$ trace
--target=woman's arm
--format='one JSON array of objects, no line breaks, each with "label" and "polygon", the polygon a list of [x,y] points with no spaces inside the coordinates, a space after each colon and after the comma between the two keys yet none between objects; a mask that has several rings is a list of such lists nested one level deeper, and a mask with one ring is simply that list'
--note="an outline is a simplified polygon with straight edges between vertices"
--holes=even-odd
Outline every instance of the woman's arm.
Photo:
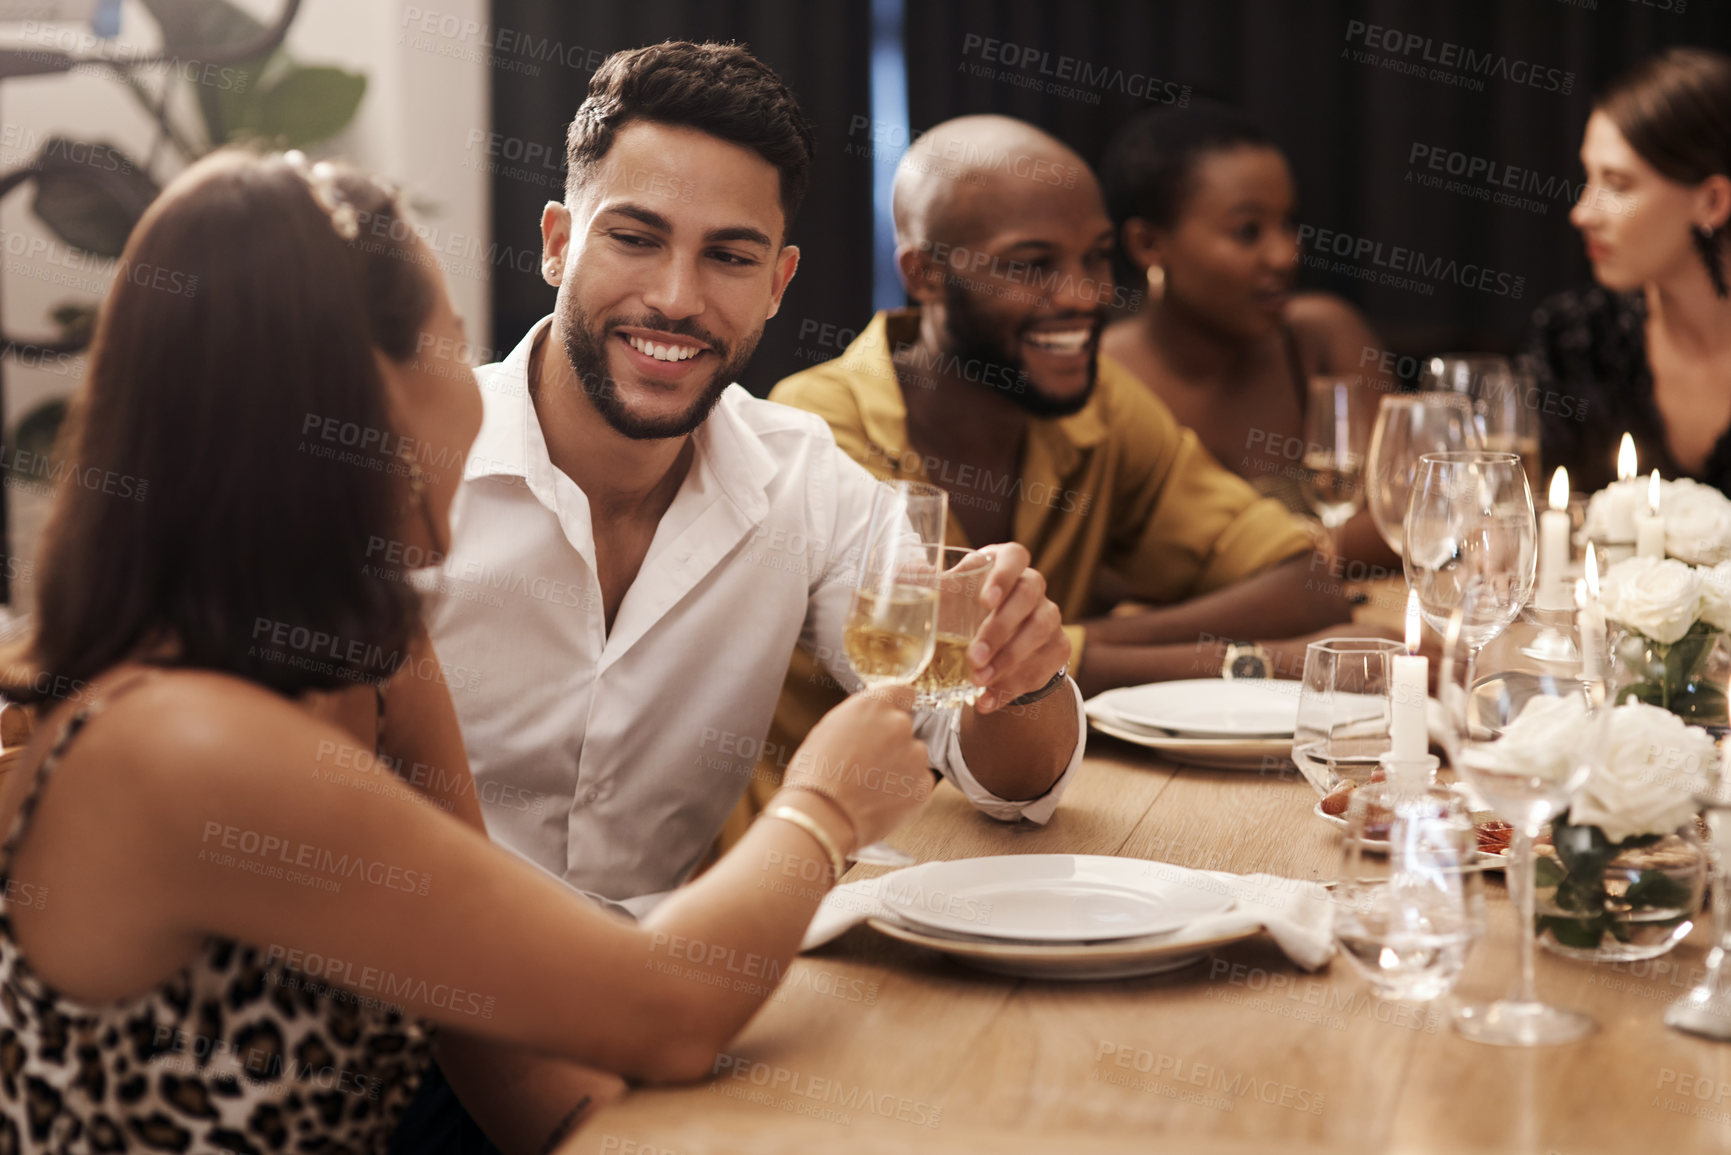
[{"label": "woman's arm", "polygon": [[[73,997],[126,997],[173,973],[208,935],[237,939],[316,977],[395,1005],[445,1027],[642,1078],[698,1077],[769,994],[769,984],[733,981],[744,959],[786,966],[829,882],[830,864],[812,835],[789,821],[760,821],[719,865],[638,926],[594,909],[549,876],[489,843],[463,822],[400,792],[380,794],[319,773],[320,753],[342,736],[264,690],[216,674],[167,675],[116,700],[84,734],[45,792],[18,860],[18,876],[40,880],[55,896],[43,911],[17,909],[16,927],[39,974]],[[877,838],[930,791],[924,756],[905,711],[859,695],[827,716],[795,757],[790,780],[822,779],[840,793],[861,840]],[[821,797],[789,790],[782,798],[851,846],[847,818]],[[883,774],[844,776],[848,765],[883,768]],[[161,975],[144,973],[132,959],[153,960]]]}]

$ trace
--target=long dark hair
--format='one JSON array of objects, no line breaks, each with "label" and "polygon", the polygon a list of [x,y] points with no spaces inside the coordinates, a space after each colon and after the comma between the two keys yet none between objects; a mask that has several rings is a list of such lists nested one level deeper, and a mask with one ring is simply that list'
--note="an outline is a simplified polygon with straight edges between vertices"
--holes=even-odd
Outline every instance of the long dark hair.
[{"label": "long dark hair", "polygon": [[[1605,114],[1640,157],[1668,180],[1693,186],[1716,174],[1731,176],[1731,57],[1701,48],[1672,48],[1641,61],[1612,82],[1596,100],[1594,107]],[[1725,228],[1710,233],[1693,227],[1694,241],[1719,296],[1730,295],[1724,264]]]},{"label": "long dark hair", "polygon": [[419,611],[413,588],[369,569],[368,545],[392,533],[410,496],[374,351],[407,361],[434,300],[420,246],[391,192],[351,169],[324,169],[317,196],[303,163],[226,152],[204,159],[170,185],[134,229],[99,319],[86,378],[74,401],[55,464],[59,484],[37,571],[40,604],[26,650],[6,666],[5,693],[23,702],[78,695],[84,683],[112,665],[160,647],[168,664],[232,673],[286,694],[380,680],[399,666]]}]

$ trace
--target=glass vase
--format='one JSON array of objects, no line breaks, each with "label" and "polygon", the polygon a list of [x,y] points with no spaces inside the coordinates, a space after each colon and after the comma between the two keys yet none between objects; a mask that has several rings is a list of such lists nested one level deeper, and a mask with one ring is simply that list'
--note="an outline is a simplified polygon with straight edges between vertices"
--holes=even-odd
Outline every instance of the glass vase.
[{"label": "glass vase", "polygon": [[1725,687],[1731,675],[1731,635],[1703,621],[1695,621],[1684,636],[1673,643],[1659,643],[1634,630],[1614,625],[1610,630],[1611,680],[1616,689],[1615,701],[1620,704],[1633,698],[1670,711],[1687,723],[1708,729],[1716,737],[1723,737],[1730,728]]},{"label": "glass vase", "polygon": [[1542,849],[1535,862],[1535,931],[1542,946],[1554,953],[1584,961],[1621,962],[1651,959],[1666,953],[1690,933],[1704,896],[1709,864],[1706,849],[1692,822],[1670,834],[1637,836],[1612,844],[1597,826],[1573,826],[1565,813],[1552,824],[1552,846]]}]

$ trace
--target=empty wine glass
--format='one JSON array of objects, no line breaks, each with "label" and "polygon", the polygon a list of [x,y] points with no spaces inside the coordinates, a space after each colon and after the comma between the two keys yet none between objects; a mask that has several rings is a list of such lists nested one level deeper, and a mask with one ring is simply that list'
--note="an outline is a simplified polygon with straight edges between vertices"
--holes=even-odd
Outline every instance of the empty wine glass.
[{"label": "empty wine glass", "polygon": [[1531,495],[1517,454],[1470,450],[1423,455],[1413,487],[1405,523],[1404,572],[1427,623],[1440,634],[1471,585],[1476,593],[1460,627],[1460,637],[1472,658],[1511,624],[1530,598],[1535,578],[1537,530]]},{"label": "empty wine glass", "polygon": [[1302,461],[1305,497],[1326,530],[1330,554],[1339,554],[1339,530],[1365,505],[1363,470],[1371,432],[1367,396],[1362,377],[1316,376],[1308,380],[1309,395],[1305,418],[1305,454]]},{"label": "empty wine glass", "polygon": [[1388,782],[1359,787],[1350,798],[1340,869],[1332,895],[1332,928],[1336,942],[1380,998],[1426,1002],[1449,993],[1462,972],[1467,954],[1484,930],[1482,886],[1476,835],[1467,809],[1459,798],[1439,787]]},{"label": "empty wine glass", "polygon": [[[917,679],[933,657],[937,638],[941,552],[947,520],[947,492],[924,482],[881,482],[874,496],[865,547],[844,630],[844,648],[852,668],[866,686],[907,685]],[[913,865],[914,859],[881,841],[854,850],[853,861],[895,866]]]},{"label": "empty wine glass", "polygon": [[1444,704],[1444,738],[1451,765],[1514,830],[1507,866],[1510,898],[1515,908],[1519,969],[1515,984],[1506,998],[1458,1009],[1455,1029],[1471,1040],[1506,1046],[1529,1046],[1570,1041],[1594,1029],[1591,1017],[1540,1003],[1536,991],[1535,964],[1533,843],[1547,821],[1566,809],[1589,775],[1595,753],[1603,749],[1603,722],[1608,713],[1597,685],[1577,677],[1525,671],[1500,671],[1475,682],[1466,652],[1465,622],[1473,617],[1476,586],[1469,590],[1447,626],[1439,694]]},{"label": "empty wine glass", "polygon": [[1419,459],[1426,453],[1482,448],[1470,399],[1447,391],[1386,396],[1381,400],[1372,430],[1365,469],[1366,500],[1379,533],[1395,552],[1403,553],[1405,517]]}]

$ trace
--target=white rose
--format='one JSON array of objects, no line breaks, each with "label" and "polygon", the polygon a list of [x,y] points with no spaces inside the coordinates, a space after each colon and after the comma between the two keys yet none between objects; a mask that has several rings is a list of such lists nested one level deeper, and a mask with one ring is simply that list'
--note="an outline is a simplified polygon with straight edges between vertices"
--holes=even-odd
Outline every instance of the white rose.
[{"label": "white rose", "polygon": [[1721,563],[1710,569],[1698,569],[1703,583],[1700,617],[1718,629],[1731,631],[1731,561]]},{"label": "white rose", "polygon": [[1584,753],[1581,743],[1588,732],[1586,701],[1578,695],[1534,697],[1528,701],[1495,741],[1473,745],[1461,753],[1468,765],[1523,773],[1539,779],[1562,780],[1570,776],[1572,763]]},{"label": "white rose", "polygon": [[1705,788],[1716,766],[1715,744],[1703,728],[1689,726],[1671,712],[1637,701],[1616,708],[1610,717],[1603,760],[1596,758],[1592,774],[1570,808],[1570,823],[1597,826],[1613,844],[1638,835],[1672,833],[1690,820],[1696,809],[1691,795]]},{"label": "white rose", "polygon": [[1681,638],[1699,616],[1703,583],[1701,575],[1694,567],[1678,560],[1635,557],[1617,563],[1607,571],[1602,600],[1607,617],[1661,644],[1673,643]]},{"label": "white rose", "polygon": [[1605,541],[1610,538],[1609,527],[1609,500],[1610,486],[1594,493],[1589,497],[1585,510],[1582,527],[1578,535],[1576,544],[1584,546],[1588,541]]},{"label": "white rose", "polygon": [[1731,559],[1731,501],[1715,487],[1686,479],[1661,483],[1661,512],[1665,526],[1666,550],[1670,556],[1695,564],[1714,565]]}]

